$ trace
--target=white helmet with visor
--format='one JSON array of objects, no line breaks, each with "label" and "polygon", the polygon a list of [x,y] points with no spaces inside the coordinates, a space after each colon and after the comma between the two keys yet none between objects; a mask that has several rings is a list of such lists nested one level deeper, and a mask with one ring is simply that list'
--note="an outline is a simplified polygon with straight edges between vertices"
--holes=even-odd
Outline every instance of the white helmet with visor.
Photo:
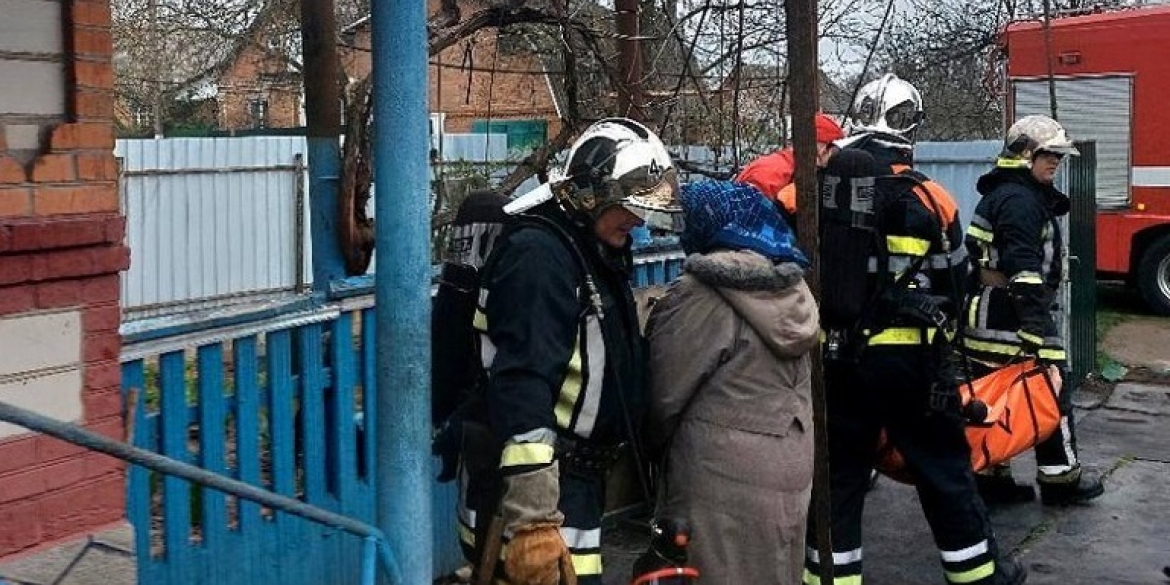
[{"label": "white helmet with visor", "polygon": [[853,103],[852,112],[847,124],[850,135],[870,132],[889,134],[912,142],[915,131],[924,119],[923,103],[919,91],[911,84],[888,72],[880,78],[870,82],[861,87]]},{"label": "white helmet with visor", "polygon": [[1033,160],[1039,154],[1045,152],[1063,156],[1068,155],[1078,156],[1079,152],[1060,124],[1052,118],[1041,115],[1029,115],[1018,120],[1009,129],[1005,137],[1003,149],[997,162],[997,166],[1030,168]]},{"label": "white helmet with visor", "polygon": [[652,228],[669,230],[676,229],[681,218],[681,208],[678,201],[678,179],[677,170],[665,146],[656,134],[640,123],[626,118],[607,118],[593,124],[572,144],[564,172],[542,187],[510,204],[506,211],[513,213],[555,197],[564,209],[579,220],[590,223],[611,206],[620,205],[641,218]]}]

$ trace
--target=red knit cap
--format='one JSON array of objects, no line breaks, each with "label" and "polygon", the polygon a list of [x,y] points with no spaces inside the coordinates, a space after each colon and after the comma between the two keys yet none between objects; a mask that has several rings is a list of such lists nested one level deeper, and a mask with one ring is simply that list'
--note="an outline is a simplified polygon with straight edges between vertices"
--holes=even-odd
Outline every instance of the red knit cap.
[{"label": "red knit cap", "polygon": [[829,143],[844,138],[845,135],[842,129],[832,118],[825,114],[821,113],[817,113],[815,119],[816,141],[820,143]]}]

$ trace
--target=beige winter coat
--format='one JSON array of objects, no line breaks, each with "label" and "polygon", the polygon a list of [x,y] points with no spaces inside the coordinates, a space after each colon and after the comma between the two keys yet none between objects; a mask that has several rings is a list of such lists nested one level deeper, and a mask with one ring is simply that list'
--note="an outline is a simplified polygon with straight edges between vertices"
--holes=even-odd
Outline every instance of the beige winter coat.
[{"label": "beige winter coat", "polygon": [[691,562],[701,573],[700,583],[711,585],[798,585],[801,580],[807,512],[813,473],[813,436],[808,352],[817,343],[817,307],[797,265],[777,264],[749,251],[719,251],[704,255],[693,255],[685,262],[685,273],[653,307],[647,332],[651,348],[651,442],[668,451],[657,514],[682,515],[692,524]]}]

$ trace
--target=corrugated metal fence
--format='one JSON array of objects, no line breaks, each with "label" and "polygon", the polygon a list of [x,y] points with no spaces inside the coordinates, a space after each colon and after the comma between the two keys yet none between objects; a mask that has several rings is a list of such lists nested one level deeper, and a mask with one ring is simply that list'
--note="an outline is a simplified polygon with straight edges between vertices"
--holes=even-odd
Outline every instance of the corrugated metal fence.
[{"label": "corrugated metal fence", "polygon": [[1002,146],[1001,141],[970,141],[966,142],[922,142],[915,147],[915,164],[916,168],[946,188],[956,200],[964,228],[969,222],[973,211],[979,199],[975,186],[978,177],[990,170]]},{"label": "corrugated metal fence", "polygon": [[267,137],[263,138],[184,138],[153,140],[118,140],[115,153],[121,160],[121,197],[127,220],[127,238],[132,251],[132,263],[122,280],[122,299],[129,318],[154,315],[180,309],[188,310],[224,302],[245,295],[291,293],[305,285],[308,253],[304,155],[304,137]]},{"label": "corrugated metal fence", "polygon": [[[222,306],[241,301],[296,294],[307,286],[312,273],[307,205],[307,173],[304,163],[305,141],[303,137],[250,137],[242,138],[182,138],[151,140],[118,140],[116,151],[122,162],[121,189],[133,262],[124,275],[122,297],[127,320]],[[974,180],[988,168],[999,148],[995,141],[956,143],[920,143],[916,151],[919,168],[951,190],[959,202],[965,224],[976,201]],[[501,135],[445,135],[442,166],[435,166],[435,172],[447,175],[470,172],[477,168],[498,177],[508,171],[506,142]],[[706,149],[687,148],[688,159],[704,159]]]},{"label": "corrugated metal fence", "polygon": [[[241,301],[298,293],[311,283],[311,243],[307,197],[306,141],[304,137],[247,137],[239,138],[178,138],[116,141],[116,154],[121,162],[121,199],[128,220],[127,235],[133,259],[122,281],[122,303],[128,320],[221,306]],[[435,171],[447,174],[471,172],[483,166],[500,174],[508,157],[504,135],[445,135],[442,166]]]}]

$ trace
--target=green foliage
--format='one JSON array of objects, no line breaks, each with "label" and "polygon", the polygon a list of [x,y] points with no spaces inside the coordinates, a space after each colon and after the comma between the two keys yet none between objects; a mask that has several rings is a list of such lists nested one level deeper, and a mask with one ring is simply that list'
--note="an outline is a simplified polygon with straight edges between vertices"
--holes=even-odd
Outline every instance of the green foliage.
[{"label": "green foliage", "polygon": [[1103,348],[1103,342],[1106,336],[1111,329],[1131,319],[1132,315],[1108,308],[1099,308],[1096,317],[1096,335],[1098,348],[1096,353],[1095,370],[1101,372],[1116,370],[1117,366],[1122,366],[1119,362],[1111,356],[1107,354]]}]

